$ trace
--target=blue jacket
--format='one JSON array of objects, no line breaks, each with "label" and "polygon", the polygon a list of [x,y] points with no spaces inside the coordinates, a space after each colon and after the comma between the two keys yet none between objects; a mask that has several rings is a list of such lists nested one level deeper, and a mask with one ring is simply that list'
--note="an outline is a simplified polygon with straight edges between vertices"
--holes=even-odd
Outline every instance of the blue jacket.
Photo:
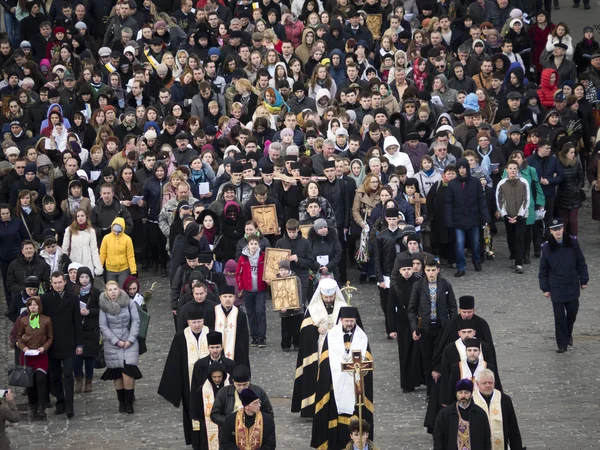
[{"label": "blue jacket", "polygon": [[552,303],[563,303],[578,299],[580,295],[580,285],[587,285],[589,281],[588,268],[576,237],[572,237],[565,233],[563,236],[563,241],[562,245],[557,243],[552,235],[542,246],[538,278],[542,292],[550,292]]},{"label": "blue jacket", "polygon": [[478,228],[491,221],[486,201],[486,197],[479,180],[472,177],[469,168],[466,158],[460,158],[457,162],[457,171],[462,167],[467,167],[467,172],[464,178],[460,176],[448,183],[446,195],[445,209],[446,223],[449,228],[467,229]]},{"label": "blue jacket", "polygon": [[[398,204],[398,209],[400,213],[402,213],[405,219],[405,223],[410,225],[414,225],[415,219],[414,212],[414,208],[404,199],[399,196],[394,199]],[[382,215],[382,203],[378,203],[372,211],[369,217],[369,222],[372,226]]]},{"label": "blue jacket", "polygon": [[16,259],[20,253],[21,242],[24,240],[29,239],[27,232],[21,220],[17,218],[13,218],[7,222],[0,222],[0,261],[7,263],[9,263]]},{"label": "blue jacket", "polygon": [[554,197],[556,194],[556,186],[562,182],[563,178],[563,171],[556,156],[552,155],[545,158],[540,158],[536,152],[527,158],[527,163],[532,167],[536,169],[539,179],[546,178],[550,184],[544,185],[540,183],[545,197]]}]

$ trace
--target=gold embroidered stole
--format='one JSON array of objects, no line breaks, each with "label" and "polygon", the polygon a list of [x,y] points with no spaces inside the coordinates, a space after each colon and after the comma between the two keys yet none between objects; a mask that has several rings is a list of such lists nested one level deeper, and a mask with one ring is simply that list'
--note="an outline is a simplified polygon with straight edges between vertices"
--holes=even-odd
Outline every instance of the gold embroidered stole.
[{"label": "gold embroidered stole", "polygon": [[241,450],[258,450],[262,446],[263,436],[263,417],[261,412],[257,412],[256,415],[254,425],[249,429],[245,426],[244,417],[245,413],[243,409],[236,413],[235,435],[237,448]]},{"label": "gold embroidered stole", "polygon": [[495,389],[493,392],[491,401],[489,406],[479,391],[473,393],[473,401],[484,410],[488,416],[491,432],[492,450],[504,450],[504,440],[503,419],[501,407],[501,392]]},{"label": "gold embroidered stole", "polygon": [[460,375],[460,379],[469,378],[473,382],[474,386],[474,390],[477,389],[476,379],[480,372],[486,368],[487,368],[487,363],[484,361],[479,361],[476,369],[474,373],[472,373],[467,361],[464,360],[459,363]]},{"label": "gold embroidered stole", "polygon": [[459,408],[458,402],[456,402],[456,406],[458,417],[457,442],[457,450],[471,450],[470,431],[470,425],[469,421],[465,421],[461,416]]},{"label": "gold embroidered stole", "polygon": [[[215,398],[213,386],[208,378],[203,385],[202,391],[204,414],[204,421],[205,423],[209,450],[219,450],[219,427],[209,418],[214,404],[214,398]],[[229,385],[229,380],[225,380],[224,386]]]},{"label": "gold embroidered stole", "polygon": [[[208,327],[203,327],[199,340],[197,341],[189,326],[184,331],[184,336],[186,340],[188,367],[188,377],[189,375],[190,390],[193,374],[193,369],[196,362],[202,358],[209,355],[207,340],[207,335],[210,331]],[[196,420],[192,420],[193,431],[200,431],[200,423]]]},{"label": "gold embroidered stole", "polygon": [[151,49],[147,49],[143,51],[147,59],[150,63],[155,70],[156,68],[159,63],[153,56],[149,54],[150,50]]},{"label": "gold embroidered stole", "polygon": [[239,410],[243,408],[243,406],[241,402],[241,400],[237,391],[238,390],[234,390],[234,405],[233,412],[239,411]]},{"label": "gold embroidered stole", "polygon": [[214,310],[215,312],[215,319],[214,330],[220,332],[222,335],[224,353],[225,357],[233,360],[235,357],[235,348],[237,328],[237,320],[239,311],[239,307],[233,306],[232,309],[226,316],[220,304],[215,306]]}]

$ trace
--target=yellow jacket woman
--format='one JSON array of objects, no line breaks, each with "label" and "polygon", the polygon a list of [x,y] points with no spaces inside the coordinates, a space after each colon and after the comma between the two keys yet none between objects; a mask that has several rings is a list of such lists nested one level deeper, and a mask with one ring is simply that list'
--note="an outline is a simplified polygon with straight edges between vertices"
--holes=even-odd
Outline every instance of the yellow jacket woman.
[{"label": "yellow jacket woman", "polygon": [[128,276],[132,274],[136,274],[137,270],[132,239],[124,233],[125,227],[125,220],[121,217],[116,217],[111,225],[112,232],[104,237],[101,244],[100,253],[100,262],[105,267],[107,272],[106,276],[108,281],[113,280],[121,285]]}]

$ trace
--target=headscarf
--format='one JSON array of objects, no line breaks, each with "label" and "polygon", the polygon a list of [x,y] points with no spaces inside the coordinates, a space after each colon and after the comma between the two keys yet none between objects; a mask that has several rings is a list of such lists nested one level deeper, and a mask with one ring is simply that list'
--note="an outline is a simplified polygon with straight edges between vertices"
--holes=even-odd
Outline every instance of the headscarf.
[{"label": "headscarf", "polygon": [[264,105],[270,114],[275,115],[279,115],[284,105],[286,105],[281,95],[278,90],[268,87],[264,92],[270,91],[275,97],[275,103],[273,104],[268,103],[265,97]]}]

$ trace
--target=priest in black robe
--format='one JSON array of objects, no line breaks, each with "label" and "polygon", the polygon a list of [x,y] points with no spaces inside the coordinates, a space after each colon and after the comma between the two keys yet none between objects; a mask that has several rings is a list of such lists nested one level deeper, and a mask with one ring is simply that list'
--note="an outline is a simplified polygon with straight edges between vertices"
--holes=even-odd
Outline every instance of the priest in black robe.
[{"label": "priest in black robe", "polygon": [[[461,319],[457,322],[458,331],[456,340],[445,347],[441,361],[438,365],[433,367],[433,371],[440,375],[433,387],[429,400],[424,425],[429,433],[432,433],[436,415],[442,407],[441,387],[447,385],[451,371],[452,365],[466,359],[466,348],[464,342],[467,339],[475,337],[476,332],[472,327],[474,322]],[[485,342],[481,342],[481,348],[483,359],[497,368],[497,362],[495,356],[488,346]],[[499,378],[496,379],[497,385],[501,390],[501,384]]]},{"label": "priest in black robe", "polygon": [[387,305],[388,309],[387,317],[389,326],[392,331],[389,336],[397,340],[400,369],[400,385],[403,393],[413,392],[416,387],[426,383],[421,363],[418,341],[414,341],[410,327],[408,316],[408,305],[413,285],[419,278],[414,274],[412,257],[406,256],[396,259],[392,272],[389,296]]},{"label": "priest in black robe", "polygon": [[187,325],[187,320],[190,313],[200,311],[206,319],[217,304],[208,298],[208,292],[207,287],[203,282],[195,281],[191,288],[191,300],[182,306],[177,313],[177,331],[183,331]]},{"label": "priest in black robe", "polygon": [[207,316],[206,322],[210,329],[221,333],[223,338],[223,349],[225,357],[232,360],[238,365],[244,365],[250,368],[249,353],[250,343],[247,316],[241,309],[234,305],[235,297],[235,287],[226,285],[221,288],[219,298],[220,304],[214,306]]},{"label": "priest in black robe", "polygon": [[269,414],[261,412],[261,402],[259,397],[252,389],[245,389],[241,391],[240,396],[243,408],[228,415],[220,431],[221,450],[244,450],[248,449],[265,450],[276,450],[276,440],[275,425],[273,417]]},{"label": "priest in black robe", "polygon": [[188,314],[188,326],[182,331],[175,334],[166,360],[158,390],[158,394],[177,408],[182,404],[183,414],[183,425],[186,444],[199,448],[200,436],[200,428],[197,422],[192,423],[189,413],[190,409],[190,394],[192,370],[196,361],[208,355],[207,335],[210,330],[204,326],[204,317],[201,311],[196,311]]},{"label": "priest in black robe", "polygon": [[494,388],[495,384],[495,376],[493,371],[487,369],[480,372],[477,377],[477,389],[473,393],[473,401],[487,413],[491,431],[492,450],[506,450],[510,447],[511,450],[526,450],[523,446],[519,427],[512,400],[508,395]]},{"label": "priest in black robe", "polygon": [[494,359],[496,356],[491,330],[486,320],[475,314],[475,297],[468,295],[459,297],[459,314],[454,319],[450,320],[443,329],[441,334],[437,341],[433,356],[433,366],[440,365],[443,352],[447,345],[455,341],[458,331],[458,324],[459,320],[469,320],[473,321],[471,327],[476,331],[475,336],[489,346]]},{"label": "priest in black robe", "polygon": [[230,374],[227,373],[225,367],[219,362],[214,362],[207,369],[205,381],[199,386],[192,385],[190,411],[190,417],[195,420],[200,424],[199,438],[195,440],[200,446],[193,449],[208,450],[220,450],[219,433],[219,426],[211,420],[210,415],[214,402],[215,397],[222,388],[230,384]]},{"label": "priest in black robe", "polygon": [[483,370],[487,369],[492,370],[497,379],[497,374],[495,366],[484,359],[481,350],[481,341],[475,338],[465,340],[465,344],[467,356],[466,360],[461,361],[453,364],[450,373],[447,384],[443,378],[441,381],[441,393],[440,397],[443,405],[449,405],[454,399],[454,389],[458,381],[465,378],[468,378],[475,383],[476,378]]},{"label": "priest in black robe", "polygon": [[[367,336],[361,328],[356,324],[357,310],[353,307],[343,307],[340,312],[340,322],[328,332],[324,342],[320,360],[319,375],[317,382],[312,432],[311,447],[319,449],[339,450],[344,449],[350,440],[349,427],[352,418],[359,415],[355,392],[356,387],[354,373],[342,371],[342,364],[352,362],[352,352],[360,350],[364,360],[373,361]],[[373,400],[373,371],[365,371],[364,380],[362,415],[363,419],[372,424],[374,411]],[[368,439],[373,440],[372,429]]]},{"label": "priest in black robe", "polygon": [[207,378],[209,369],[213,364],[220,363],[224,368],[228,375],[231,376],[237,364],[232,360],[224,356],[221,333],[213,330],[207,334],[207,340],[209,355],[198,360],[194,365],[192,377],[192,392],[194,392],[194,386],[198,388],[203,385]]},{"label": "priest in black robe", "polygon": [[322,347],[327,333],[337,323],[340,309],[347,304],[335,280],[331,278],[323,278],[317,287],[306,311],[300,330],[300,339],[293,392],[291,412],[300,412],[301,417],[311,418],[314,416],[316,383]]}]

